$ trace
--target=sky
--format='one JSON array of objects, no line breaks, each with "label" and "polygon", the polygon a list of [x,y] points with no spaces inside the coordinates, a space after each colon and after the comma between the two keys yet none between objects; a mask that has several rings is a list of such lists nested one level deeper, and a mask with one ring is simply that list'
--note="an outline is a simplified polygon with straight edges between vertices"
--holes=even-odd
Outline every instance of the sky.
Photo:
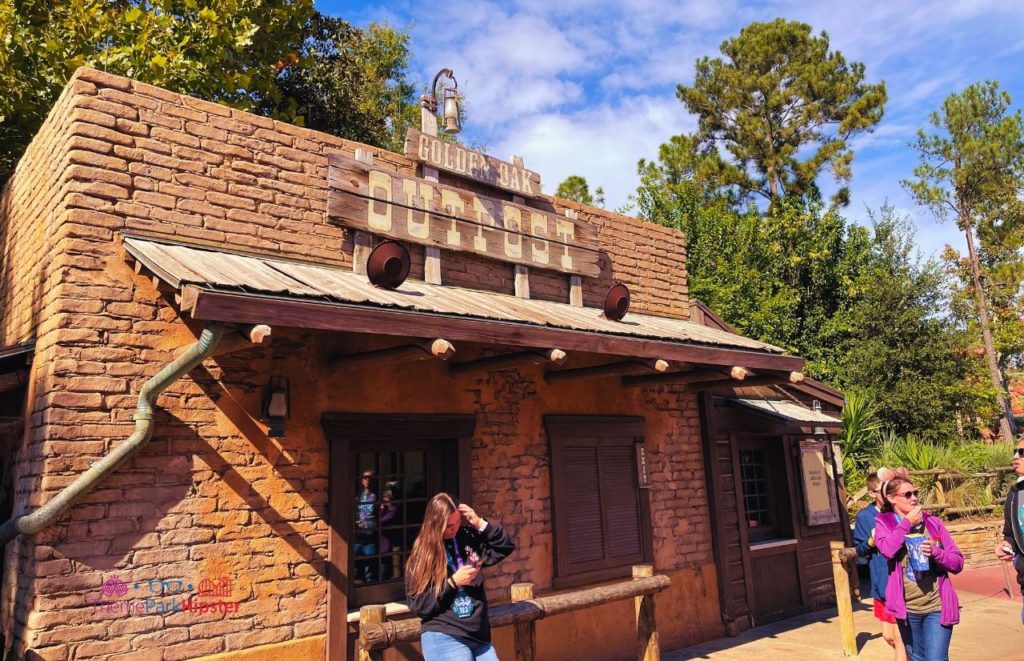
[{"label": "sky", "polygon": [[[855,137],[851,204],[845,215],[868,225],[868,211],[888,202],[915,222],[919,246],[926,255],[938,253],[947,242],[963,252],[966,242],[951,222],[938,223],[927,210],[917,208],[898,182],[910,176],[918,158],[909,145],[946,96],[978,80],[995,79],[1013,96],[1013,109],[1024,108],[1024,2],[1017,0],[894,0],[839,3],[834,1],[638,0],[605,3],[598,0],[448,0],[434,3],[400,0],[315,0],[316,9],[360,26],[381,21],[411,34],[411,78],[424,90],[439,68],[451,67],[468,100],[464,141],[487,146],[488,153],[503,159],[522,155],[527,168],[540,173],[544,191],[551,194],[565,177],[576,174],[605,189],[608,209],[622,208],[637,187],[636,161],[656,158],[659,145],[674,135],[693,131],[697,123],[676,96],[677,84],[692,84],[696,59],[719,56],[719,45],[752,21],[769,21],[779,17],[808,23],[816,33],[827,31],[832,49],[866,66],[866,82],[885,81],[889,98],[884,118],[872,133]],[[820,180],[825,192],[834,189],[829,173]]]}]

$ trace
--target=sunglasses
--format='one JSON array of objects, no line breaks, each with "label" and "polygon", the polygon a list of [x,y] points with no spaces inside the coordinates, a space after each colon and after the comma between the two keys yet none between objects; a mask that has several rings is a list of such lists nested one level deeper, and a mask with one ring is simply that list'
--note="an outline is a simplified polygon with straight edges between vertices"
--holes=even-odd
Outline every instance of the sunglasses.
[{"label": "sunglasses", "polygon": [[913,490],[904,492],[895,494],[897,496],[901,496],[904,498],[908,499],[912,497],[919,497],[919,491]]},{"label": "sunglasses", "polygon": [[1019,458],[1024,458],[1024,448],[1022,448],[1018,447],[1013,450],[1013,455]]}]

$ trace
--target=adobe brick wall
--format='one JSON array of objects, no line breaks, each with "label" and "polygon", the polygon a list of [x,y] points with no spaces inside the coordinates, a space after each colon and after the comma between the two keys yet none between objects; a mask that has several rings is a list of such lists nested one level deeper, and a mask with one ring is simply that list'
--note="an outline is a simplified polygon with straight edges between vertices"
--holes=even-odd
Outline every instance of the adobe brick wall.
[{"label": "adobe brick wall", "polygon": [[[9,651],[20,657],[32,650],[39,658],[180,659],[323,635],[326,622],[326,522],[328,451],[318,420],[322,411],[474,412],[480,416],[473,454],[475,505],[495,513],[527,543],[488,579],[493,596],[501,599],[515,580],[532,580],[540,591],[551,587],[552,557],[548,458],[540,420],[543,413],[646,415],[652,476],[659,487],[651,492],[656,567],[684,577],[658,603],[664,618],[663,640],[695,640],[720,630],[716,609],[695,610],[695,604],[718,603],[706,516],[699,422],[693,398],[661,388],[614,395],[600,384],[570,388],[545,386],[538,372],[509,370],[451,380],[428,363],[399,381],[391,375],[337,375],[322,367],[351,338],[286,330],[276,333],[273,347],[207,361],[159,397],[154,441],[49,529],[7,548],[9,602],[1,613]],[[1,210],[0,335],[6,345],[34,333],[37,351],[29,396],[26,437],[16,477],[15,512],[20,514],[44,503],[133,431],[132,415],[139,388],[201,330],[179,318],[172,300],[126,266],[113,241],[119,231],[350,267],[351,237],[326,219],[327,154],[335,150],[351,156],[358,144],[83,68],[75,75],[3,193]],[[587,304],[598,305],[611,280],[630,285],[635,309],[686,318],[685,247],[680,234],[599,210],[581,209],[581,217],[594,223],[605,250],[602,278],[584,284]],[[104,581],[115,575],[128,583],[228,575],[236,578],[232,597],[244,604],[238,613],[107,614],[90,606]],[[270,373],[290,375],[294,410],[286,440],[269,440],[252,420]],[[511,266],[444,252],[444,282],[511,291]],[[538,297],[568,300],[567,277],[533,271],[530,290]],[[376,158],[411,174],[415,165],[400,155],[376,151]]]}]

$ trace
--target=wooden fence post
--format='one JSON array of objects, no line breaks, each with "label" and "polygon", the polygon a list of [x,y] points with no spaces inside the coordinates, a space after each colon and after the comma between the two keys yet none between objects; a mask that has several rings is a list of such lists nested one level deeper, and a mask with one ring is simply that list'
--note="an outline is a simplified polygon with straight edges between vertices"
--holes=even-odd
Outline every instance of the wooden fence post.
[{"label": "wooden fence post", "polygon": [[[526,622],[519,622],[514,625],[515,657],[517,661],[534,661],[536,652],[535,643],[535,620]],[[513,602],[524,601],[534,598],[534,585],[530,583],[516,583],[511,586],[511,598]]]},{"label": "wooden fence post", "polygon": [[[379,624],[385,622],[386,618],[386,607],[383,605],[367,605],[360,608],[359,614],[360,628],[365,624]],[[358,649],[357,656],[359,661],[383,661],[384,650],[364,650],[362,646],[357,644]]]},{"label": "wooden fence post", "polygon": [[841,553],[844,548],[844,543],[840,541],[832,541],[830,544],[834,583],[837,601],[838,615],[843,652],[845,656],[858,656],[850,589],[850,577],[847,569],[848,565]]},{"label": "wooden fence post", "polygon": [[[656,622],[654,594],[646,594],[634,598],[635,606],[637,633],[637,661],[659,661],[661,657],[659,639]],[[632,568],[633,579],[652,577],[654,573],[652,565],[637,565]]]}]

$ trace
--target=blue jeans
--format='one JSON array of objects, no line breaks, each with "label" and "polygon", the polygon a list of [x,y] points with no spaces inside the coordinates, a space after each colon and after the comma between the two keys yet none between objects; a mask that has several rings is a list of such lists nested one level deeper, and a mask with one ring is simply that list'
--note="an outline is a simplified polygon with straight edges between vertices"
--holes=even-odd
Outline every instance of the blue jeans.
[{"label": "blue jeans", "polygon": [[471,644],[442,633],[428,631],[421,634],[421,647],[425,661],[500,661],[491,643],[481,644]]},{"label": "blue jeans", "polygon": [[901,637],[905,645],[910,661],[948,661],[948,654],[953,627],[940,624],[941,616],[939,612],[923,614],[916,614],[907,612],[907,620],[897,620]]}]

